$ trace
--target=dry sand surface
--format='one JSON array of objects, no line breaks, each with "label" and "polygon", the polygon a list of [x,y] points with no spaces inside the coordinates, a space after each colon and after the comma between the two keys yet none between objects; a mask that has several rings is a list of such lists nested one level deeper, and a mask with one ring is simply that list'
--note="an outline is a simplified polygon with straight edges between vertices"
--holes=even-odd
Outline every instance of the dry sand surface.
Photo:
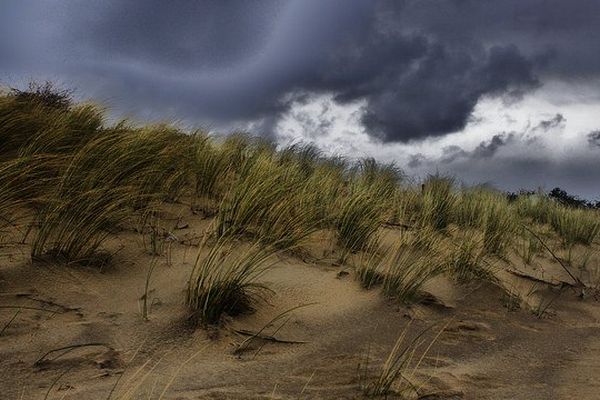
[{"label": "dry sand surface", "polygon": [[[481,283],[462,286],[440,277],[427,286],[435,302],[408,307],[400,306],[385,299],[377,290],[364,290],[343,267],[333,265],[325,252],[326,240],[314,248],[312,256],[286,255],[262,278],[271,290],[253,313],[228,319],[220,329],[191,329],[186,322],[184,288],[197,251],[195,245],[210,221],[174,205],[164,218],[166,226],[180,218],[188,227],[172,231],[180,241],[172,244],[171,265],[161,256],[150,280],[148,301],[152,304],[147,322],[141,318],[140,302],[152,257],[144,250],[139,234],[126,231],[115,233],[107,247],[117,252],[113,263],[102,270],[29,261],[27,246],[14,245],[0,250],[0,329],[5,327],[0,336],[0,399],[103,399],[112,398],[158,399],[167,385],[163,399],[349,399],[361,398],[358,366],[368,357],[370,365],[379,365],[406,326],[412,333],[436,323],[432,331],[447,325],[428,354],[416,379],[422,384],[422,399],[600,399],[600,305],[591,297],[582,300],[572,289],[555,290],[537,280],[540,270],[520,270],[519,274],[498,272],[503,284],[534,302],[536,298],[555,299],[540,318],[525,305],[519,306],[496,285]],[[287,315],[290,319],[276,333],[273,326],[262,332],[284,342],[250,339],[244,331],[257,332],[283,311],[305,304]],[[567,278],[549,259],[542,278],[559,282]],[[96,344],[62,351],[49,351],[79,344]]]}]

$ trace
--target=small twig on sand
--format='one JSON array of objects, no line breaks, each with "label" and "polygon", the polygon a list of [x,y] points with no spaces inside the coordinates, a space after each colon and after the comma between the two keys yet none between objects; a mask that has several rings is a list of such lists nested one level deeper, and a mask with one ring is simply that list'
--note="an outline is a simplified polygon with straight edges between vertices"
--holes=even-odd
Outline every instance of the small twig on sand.
[{"label": "small twig on sand", "polygon": [[242,330],[234,330],[236,333],[247,336],[251,336],[253,338],[258,338],[264,340],[278,343],[289,344],[304,344],[309,342],[304,341],[300,341],[280,339],[273,336],[261,334],[259,333],[241,329]]},{"label": "small twig on sand", "polygon": [[46,393],[44,400],[47,400],[51,391],[53,388],[63,376],[67,374],[73,367],[70,367],[58,376],[53,382]]},{"label": "small twig on sand", "polygon": [[17,310],[13,316],[4,326],[0,332],[0,336],[3,335],[6,330],[16,318],[21,311],[20,309],[18,310]]},{"label": "small twig on sand", "polygon": [[[233,331],[237,333],[248,336],[250,337],[248,338],[238,345],[234,351],[234,354],[241,354],[247,349],[254,339],[258,338],[267,341],[290,344],[302,344],[307,342],[286,340],[279,339],[273,336],[275,334],[286,324],[289,318],[284,321],[274,332],[271,336],[262,333],[276,322],[297,309],[313,305],[316,303],[312,303],[310,304],[300,305],[287,310],[277,315],[261,328],[258,332],[254,332],[243,329]],[[255,355],[256,356],[264,346],[263,344]]]},{"label": "small twig on sand", "polygon": [[63,353],[56,357],[51,360],[53,361],[57,359],[76,349],[86,347],[105,347],[109,349],[109,350],[113,350],[112,347],[104,343],[94,342],[96,343],[89,343],[72,345],[50,350],[47,352],[34,363],[34,366],[38,366],[44,362],[49,355],[57,352],[64,351]]},{"label": "small twig on sand", "polygon": [[64,313],[62,311],[54,310],[50,310],[36,307],[26,306],[20,306],[4,305],[0,305],[0,309],[17,309],[32,310],[46,312],[54,314],[60,314]]},{"label": "small twig on sand", "polygon": [[571,272],[568,268],[563,262],[537,234],[527,227],[528,226],[523,225],[524,230],[525,229],[537,239],[542,245],[560,265],[571,278],[574,281],[576,286],[581,288],[585,288],[585,284]]}]

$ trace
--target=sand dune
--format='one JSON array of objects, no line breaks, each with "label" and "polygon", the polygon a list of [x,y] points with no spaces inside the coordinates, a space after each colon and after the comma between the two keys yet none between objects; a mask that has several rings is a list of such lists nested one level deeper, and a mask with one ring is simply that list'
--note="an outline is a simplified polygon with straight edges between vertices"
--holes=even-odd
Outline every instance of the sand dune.
[{"label": "sand dune", "polygon": [[[434,344],[417,375],[422,399],[600,399],[600,309],[593,299],[581,300],[572,289],[565,289],[540,318],[525,307],[512,307],[501,287],[484,282],[458,285],[440,276],[425,287],[435,302],[407,307],[386,300],[377,289],[363,290],[353,277],[328,259],[305,261],[290,253],[279,257],[274,267],[262,279],[271,290],[253,313],[227,320],[221,329],[193,329],[187,324],[183,293],[197,249],[180,242],[200,236],[211,221],[192,214],[186,206],[171,205],[170,216],[180,216],[187,228],[175,231],[179,241],[172,244],[171,266],[161,256],[149,284],[150,320],[141,319],[140,302],[151,257],[139,244],[139,234],[125,231],[112,235],[106,246],[118,252],[112,265],[102,270],[29,261],[26,246],[2,248],[0,314],[4,325],[15,313],[15,307],[24,307],[0,335],[1,398],[43,399],[47,392],[50,399],[106,399],[116,384],[112,398],[141,398],[157,398],[171,381],[164,399],[360,399],[358,366],[368,357],[373,367],[383,360],[404,328],[414,333],[432,324],[446,327]],[[283,311],[305,304],[287,315],[290,319],[275,333],[284,318],[262,332],[263,336],[272,336],[285,343],[247,336],[242,332],[257,332]],[[535,280],[506,272],[499,274],[502,283],[525,292]],[[549,258],[542,264],[557,282],[565,279]],[[98,344],[52,353],[36,363],[49,350],[80,344]],[[321,238],[322,248],[313,246],[313,253],[326,253],[326,239]],[[542,290],[553,293],[548,284]]]}]

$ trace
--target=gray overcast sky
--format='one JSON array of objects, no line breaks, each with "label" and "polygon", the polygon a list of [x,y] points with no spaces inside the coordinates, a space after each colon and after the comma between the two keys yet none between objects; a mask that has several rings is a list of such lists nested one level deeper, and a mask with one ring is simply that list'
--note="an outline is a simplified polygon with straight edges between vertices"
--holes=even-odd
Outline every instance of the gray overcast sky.
[{"label": "gray overcast sky", "polygon": [[600,0],[411,0],[169,1],[153,0],[85,1],[3,0],[0,5],[0,83],[17,87],[29,81],[50,79],[77,90],[78,95],[105,103],[115,115],[130,115],[142,120],[173,119],[225,131],[242,127],[283,142],[310,140],[327,150],[354,157],[373,156],[386,161],[395,161],[410,174],[420,175],[436,171],[455,174],[467,183],[490,182],[504,189],[560,186],[592,199],[600,196],[600,37]]}]

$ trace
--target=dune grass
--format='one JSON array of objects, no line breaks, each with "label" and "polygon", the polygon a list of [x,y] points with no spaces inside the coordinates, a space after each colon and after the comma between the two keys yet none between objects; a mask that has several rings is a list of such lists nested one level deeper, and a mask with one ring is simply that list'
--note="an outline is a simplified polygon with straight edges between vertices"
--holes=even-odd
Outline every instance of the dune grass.
[{"label": "dune grass", "polygon": [[249,246],[240,248],[240,243],[231,237],[222,237],[211,247],[207,249],[206,241],[200,249],[189,278],[186,297],[186,303],[190,312],[190,320],[196,325],[211,325],[218,324],[224,315],[232,316],[253,310],[255,302],[260,299],[268,288],[256,281],[274,264],[275,256],[279,250],[275,247],[267,247],[257,242]]},{"label": "dune grass", "polygon": [[483,240],[484,249],[489,254],[503,256],[506,252],[512,241],[517,229],[515,222],[516,218],[506,199],[497,196],[495,200],[491,200],[485,210],[485,220],[483,230],[484,237]]},{"label": "dune grass", "polygon": [[306,183],[299,170],[296,163],[282,168],[272,154],[265,152],[257,152],[255,156],[247,158],[244,165],[240,170],[239,176],[223,199],[217,216],[215,229],[217,236],[228,236],[245,235],[253,237],[267,245],[275,243],[288,248],[298,244],[307,236],[315,230],[318,224],[314,207],[304,202]]},{"label": "dune grass", "polygon": [[436,230],[445,230],[452,221],[452,215],[456,200],[456,195],[453,189],[454,184],[454,180],[450,178],[437,175],[432,175],[427,178],[423,184],[420,222],[422,226],[429,226]]},{"label": "dune grass", "polygon": [[338,203],[338,212],[335,224],[336,232],[339,245],[344,249],[345,253],[354,253],[369,245],[371,241],[376,241],[378,231],[385,219],[384,215],[385,211],[384,204],[379,197],[377,198],[375,192],[363,187],[358,187],[350,189],[350,192],[342,196]]},{"label": "dune grass", "polygon": [[550,224],[561,237],[566,247],[576,244],[591,245],[598,236],[600,232],[600,219],[596,212],[592,211],[576,209],[572,209],[564,207],[558,207],[553,214]]},{"label": "dune grass", "polygon": [[424,233],[412,236],[392,250],[383,281],[383,293],[389,297],[406,304],[418,302],[421,298],[423,285],[433,278],[445,272],[447,267],[441,258],[439,251],[424,251],[418,241],[428,241],[431,248],[441,249],[441,238],[434,232],[429,233]]},{"label": "dune grass", "polygon": [[515,207],[518,214],[523,218],[527,218],[538,224],[548,224],[552,221],[554,213],[558,206],[553,200],[543,193],[536,194],[519,196],[516,202]]},{"label": "dune grass", "polygon": [[416,375],[430,350],[444,330],[445,326],[433,337],[426,337],[431,327],[422,330],[411,338],[409,334],[410,323],[401,332],[392,349],[380,367],[376,371],[372,377],[369,370],[369,354],[367,354],[364,362],[359,367],[360,386],[366,397],[380,397],[387,398],[391,393],[402,398],[417,398],[421,395],[420,391],[422,383],[418,384]]},{"label": "dune grass", "polygon": [[41,207],[36,214],[37,231],[32,244],[32,256],[51,255],[69,262],[74,261],[91,260],[109,233],[109,229],[117,226],[135,211],[140,212],[154,200],[176,197],[187,183],[189,170],[185,164],[185,143],[189,138],[171,129],[156,126],[140,130],[116,129],[104,133],[73,152],[71,156],[65,158],[55,185],[41,199]]},{"label": "dune grass", "polygon": [[197,197],[206,203],[200,207],[207,211],[211,211],[211,203],[220,201],[225,193],[225,184],[228,182],[227,177],[232,168],[231,160],[222,148],[213,143],[208,135],[198,132],[193,136],[194,148],[194,153],[193,164],[195,193]]},{"label": "dune grass", "polygon": [[383,294],[399,302],[407,304],[418,302],[421,298],[421,292],[423,285],[431,279],[447,270],[448,266],[441,259],[442,237],[433,230],[425,230],[421,232],[405,233],[399,241],[391,246],[383,246],[374,241],[365,246],[358,257],[355,267],[356,278],[364,289],[368,289],[381,285]]},{"label": "dune grass", "polygon": [[448,269],[450,273],[458,282],[467,283],[476,280],[494,280],[492,271],[492,267],[486,256],[483,235],[473,231],[461,231],[456,237],[452,239],[447,255]]},{"label": "dune grass", "polygon": [[[27,215],[30,224],[25,235],[34,258],[48,257],[71,263],[105,261],[105,243],[110,234],[135,219],[141,232],[155,232],[149,247],[155,257],[162,254],[156,228],[146,216],[166,202],[186,202],[194,210],[201,209],[205,218],[215,216],[210,234],[215,247],[202,249],[208,256],[197,261],[189,283],[188,306],[202,323],[217,323],[223,314],[235,313],[236,307],[248,308],[252,302],[256,282],[273,254],[302,246],[320,230],[335,236],[331,254],[340,254],[339,262],[358,259],[355,275],[365,289],[379,285],[385,295],[407,304],[418,300],[424,283],[445,271],[460,281],[490,278],[489,261],[499,257],[510,261],[510,252],[520,245],[518,227],[529,224],[544,226],[570,250],[576,245],[592,246],[598,238],[600,223],[597,211],[567,208],[541,193],[520,196],[510,203],[504,194],[485,187],[460,188],[451,177],[431,175],[420,185],[409,182],[398,167],[368,158],[353,161],[324,155],[315,145],[298,143],[279,149],[273,142],[237,132],[222,139],[201,130],[187,133],[170,124],[137,125],[125,120],[108,125],[103,108],[92,104],[75,104],[66,92],[43,84],[25,90],[0,92],[0,229],[11,225],[19,215]],[[382,233],[394,228],[402,234],[393,246],[381,246]],[[530,264],[535,250],[530,239],[522,257]],[[231,251],[244,241],[252,242],[250,249]]]}]

